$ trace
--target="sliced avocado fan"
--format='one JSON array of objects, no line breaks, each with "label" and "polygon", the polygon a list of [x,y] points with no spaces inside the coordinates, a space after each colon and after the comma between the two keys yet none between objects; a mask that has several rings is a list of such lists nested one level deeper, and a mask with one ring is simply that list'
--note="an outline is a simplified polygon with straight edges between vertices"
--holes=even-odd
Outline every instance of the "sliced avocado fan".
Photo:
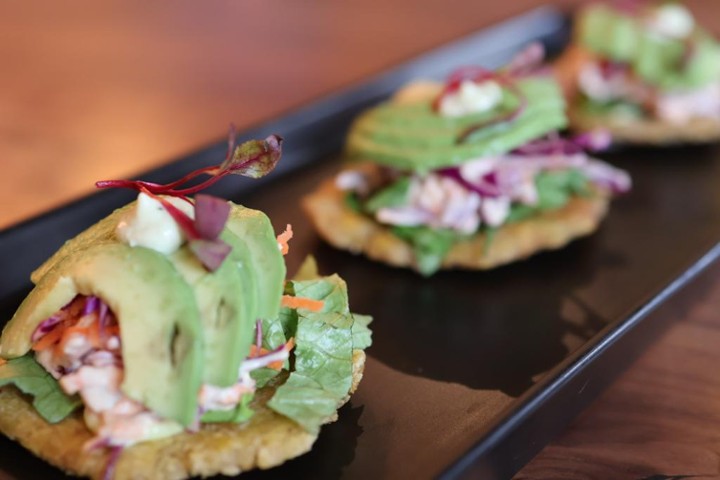
[{"label": "sliced avocado fan", "polygon": [[566,127],[565,102],[557,84],[550,78],[536,77],[518,80],[517,87],[528,102],[518,117],[511,121],[503,122],[483,128],[472,134],[463,142],[457,141],[469,127],[483,123],[512,111],[518,107],[519,98],[506,90],[500,105],[491,111],[458,117],[444,117],[433,111],[432,100],[407,104],[398,104],[391,101],[370,109],[358,118],[353,125],[348,138],[347,149],[350,156],[401,169],[423,172],[457,165],[475,158],[503,154],[546,134]]},{"label": "sliced avocado fan", "polygon": [[121,390],[129,397],[140,402],[161,416],[188,427],[197,417],[197,395],[202,379],[203,335],[198,308],[191,288],[165,256],[152,250],[140,247],[130,247],[121,243],[107,244],[100,243],[65,257],[45,274],[21,305],[4,330],[0,342],[0,353],[7,358],[21,357],[31,349],[31,335],[40,323],[62,308],[77,295],[101,297],[118,318],[122,337],[122,352],[125,369]]},{"label": "sliced avocado fan", "polygon": [[[263,212],[232,204],[231,214],[221,238],[232,247],[231,253],[218,270],[209,273],[185,246],[168,256],[140,247],[129,247],[116,239],[115,230],[120,219],[133,207],[132,203],[119,209],[67,242],[32,274],[32,279],[36,286],[6,328],[0,341],[1,354],[6,357],[19,356],[31,350],[30,338],[38,324],[58,311],[78,294],[96,295],[104,300],[118,316],[123,312],[120,324],[126,373],[123,391],[162,415],[188,425],[197,414],[197,393],[202,382],[224,388],[237,382],[240,364],[247,356],[254,337],[255,321],[259,318],[273,318],[278,314],[286,271],[271,222]],[[179,335],[188,329],[174,329],[178,308],[194,319],[192,355],[184,359],[183,368],[189,368],[190,378],[180,382],[182,392],[172,389],[182,405],[171,407],[161,385],[177,383],[173,376],[149,377],[147,373],[156,371],[144,361],[155,356],[149,344],[138,343],[142,336],[142,325],[170,329]],[[134,287],[126,297],[121,291],[126,283],[132,283]],[[184,352],[184,343],[178,339],[176,353]],[[138,360],[126,360],[126,352]],[[160,279],[161,273],[169,277],[172,281]],[[157,302],[169,306],[164,312]]]}]

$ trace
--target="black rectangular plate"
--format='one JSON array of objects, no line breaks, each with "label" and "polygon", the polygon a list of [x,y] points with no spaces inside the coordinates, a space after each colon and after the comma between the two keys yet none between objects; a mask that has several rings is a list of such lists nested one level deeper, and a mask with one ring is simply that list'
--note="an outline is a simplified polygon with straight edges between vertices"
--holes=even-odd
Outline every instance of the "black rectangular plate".
[{"label": "black rectangular plate", "polygon": [[[339,421],[324,428],[312,452],[273,470],[247,473],[245,478],[509,478],[550,440],[624,368],[662,325],[645,320],[648,313],[720,254],[720,197],[716,182],[720,175],[720,151],[717,146],[627,150],[606,156],[608,160],[630,171],[636,183],[632,193],[616,201],[607,220],[594,236],[575,242],[561,251],[540,254],[529,260],[488,272],[444,272],[428,279],[328,248],[318,239],[300,210],[297,200],[338,168],[339,154],[349,122],[360,110],[381,100],[406,81],[417,77],[440,78],[458,64],[499,65],[530,40],[542,40],[551,51],[558,51],[568,39],[567,21],[560,12],[545,7],[468,37],[241,134],[242,138],[261,137],[274,132],[284,135],[286,153],[276,173],[258,182],[224,181],[210,192],[265,211],[278,229],[291,222],[296,233],[287,262],[291,273],[307,253],[315,254],[323,272],[338,272],[349,282],[352,310],[373,315],[374,340],[361,389],[341,411]],[[0,233],[0,318],[8,318],[30,286],[28,274],[67,239],[131,198],[130,193],[115,191],[92,195]],[[61,474],[5,438],[0,441],[0,471],[3,478],[54,478]],[[194,168],[217,162],[225,153],[221,142],[141,177],[154,181],[169,181]]]}]

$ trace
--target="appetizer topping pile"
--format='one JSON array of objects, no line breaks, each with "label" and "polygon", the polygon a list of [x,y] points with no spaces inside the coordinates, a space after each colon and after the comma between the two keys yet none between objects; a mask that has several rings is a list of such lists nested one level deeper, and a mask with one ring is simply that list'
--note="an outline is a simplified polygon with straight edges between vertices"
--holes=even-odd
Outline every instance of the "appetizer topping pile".
[{"label": "appetizer topping pile", "polygon": [[581,92],[586,98],[587,108],[597,113],[610,113],[628,116],[650,116],[671,123],[682,124],[694,117],[720,118],[720,45],[709,35],[696,25],[691,13],[682,5],[675,3],[655,3],[640,2],[633,4],[633,8],[623,8],[600,4],[589,6],[580,19],[579,35],[581,44],[592,55],[579,72],[578,84]]},{"label": "appetizer topping pile", "polygon": [[[491,71],[481,67],[463,67],[452,73],[444,85],[427,84],[422,88],[411,87],[396,96],[402,100],[387,102],[365,112],[355,122],[349,134],[347,145],[348,152],[352,157],[403,170],[428,171],[458,165],[472,159],[501,154],[522,146],[531,141],[567,126],[564,99],[555,81],[537,68],[543,54],[542,47],[534,45],[522,53],[506,67],[497,71]],[[454,110],[452,115],[443,114],[444,109]]]},{"label": "appetizer topping pile", "polygon": [[33,335],[35,358],[58,382],[60,387],[68,396],[79,395],[85,407],[84,416],[87,425],[97,436],[87,444],[87,448],[114,446],[126,446],[136,442],[176,433],[183,429],[175,422],[162,419],[138,402],[126,396],[120,389],[124,373],[119,325],[114,314],[99,297],[79,295],[69,304],[38,326]]},{"label": "appetizer topping pile", "polygon": [[[544,47],[540,44],[532,44],[514,58],[503,70],[495,71],[479,67],[466,67],[458,69],[450,75],[443,90],[433,102],[433,106],[437,113],[445,117],[461,117],[473,114],[492,113],[491,117],[466,127],[457,138],[458,144],[468,141],[475,132],[494,125],[512,121],[522,114],[527,105],[527,99],[523,91],[517,87],[517,79],[537,72],[544,58]],[[504,104],[503,99],[508,95],[515,103],[514,107],[504,112],[495,111]]]},{"label": "appetizer topping pile", "polygon": [[[186,432],[197,433],[207,423],[237,424],[248,421],[259,407],[271,410],[313,434],[334,416],[354,385],[355,354],[370,345],[370,318],[350,313],[345,282],[337,276],[320,277],[313,260],[307,260],[294,280],[286,280],[285,255],[294,232],[289,224],[277,237],[270,221],[264,213],[204,194],[188,197],[231,173],[257,178],[272,171],[281,154],[281,138],[274,135],[263,141],[250,141],[236,147],[232,132],[227,157],[221,165],[202,168],[166,185],[140,181],[115,180],[98,182],[99,188],[122,187],[140,191],[137,201],[120,209],[72,239],[32,274],[36,285],[4,329],[0,343],[0,386],[11,384],[32,397],[36,412],[49,423],[61,422],[81,406],[88,435],[84,450],[108,449],[106,478],[110,478],[122,450],[137,443]],[[257,400],[254,393],[269,384],[273,386]],[[210,175],[208,179],[187,185],[201,175]]]},{"label": "appetizer topping pile", "polygon": [[[394,232],[411,241],[421,236],[425,242],[431,236],[439,243],[484,231],[489,233],[505,224],[522,220],[539,213],[564,207],[574,195],[584,196],[626,193],[631,187],[631,180],[627,173],[586,154],[582,146],[606,147],[610,138],[601,131],[571,139],[564,139],[554,134],[532,142],[505,154],[474,159],[457,166],[440,169],[426,173],[404,172],[386,167],[380,171],[347,170],[338,175],[336,185],[350,194],[348,201],[355,209],[372,216],[380,223],[395,227]],[[438,262],[431,262],[425,273],[432,273]]]},{"label": "appetizer topping pile", "polygon": [[[164,185],[141,181],[117,180],[97,181],[97,188],[131,188],[140,192],[136,209],[118,224],[118,236],[132,246],[144,246],[167,254],[176,250],[187,240],[192,251],[208,270],[213,271],[219,267],[230,252],[230,246],[219,238],[229,214],[230,207],[225,200],[199,194],[193,202],[188,196],[207,188],[228,175],[239,175],[258,179],[274,169],[282,154],[282,138],[276,135],[269,136],[264,141],[252,140],[237,146],[235,130],[230,127],[227,155],[222,164],[199,169],[174,182]],[[211,177],[190,187],[185,185],[202,174]],[[160,210],[159,205],[165,210],[166,215]]]},{"label": "appetizer topping pile", "polygon": [[[138,442],[175,434],[184,429],[179,423],[162,418],[138,402],[125,395],[120,388],[124,376],[119,325],[114,314],[100,298],[80,295],[54,315],[39,325],[32,336],[36,361],[56,379],[64,393],[70,396],[78,394],[85,408],[84,417],[87,425],[96,435],[85,448],[99,448],[111,446],[128,446]],[[238,373],[237,383],[228,387],[220,387],[209,384],[203,384],[198,395],[199,415],[211,411],[228,411],[236,408],[246,394],[252,396],[256,389],[256,382],[250,375],[253,371],[263,368],[282,369],[294,344],[292,338],[272,351],[262,348],[262,323],[257,321],[256,341],[247,360],[242,363]]]},{"label": "appetizer topping pile", "polygon": [[372,169],[365,162],[338,175],[335,186],[347,193],[348,204],[358,212],[371,217],[413,246],[421,273],[432,274],[440,267],[444,256],[454,244],[478,233],[492,234],[498,228],[548,211],[562,208],[577,196],[606,196],[627,192],[632,184],[628,174],[588,155],[585,150],[596,151],[606,149],[611,141],[609,134],[601,130],[565,140],[556,132],[566,126],[563,98],[556,84],[537,68],[543,57],[542,47],[533,45],[519,55],[507,66],[495,72],[477,67],[465,67],[451,74],[446,84],[433,91],[426,86],[411,90],[416,97],[401,93],[402,101],[386,103],[368,112],[357,121],[350,133],[349,150],[360,160],[372,162]]}]

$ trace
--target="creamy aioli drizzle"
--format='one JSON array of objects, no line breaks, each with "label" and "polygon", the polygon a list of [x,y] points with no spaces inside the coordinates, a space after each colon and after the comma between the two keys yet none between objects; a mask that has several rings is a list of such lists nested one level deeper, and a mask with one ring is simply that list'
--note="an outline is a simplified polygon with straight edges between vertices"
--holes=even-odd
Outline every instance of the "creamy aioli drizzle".
[{"label": "creamy aioli drizzle", "polygon": [[676,39],[683,39],[689,37],[695,27],[695,22],[693,16],[686,7],[678,4],[666,4],[654,10],[649,19],[648,25],[653,32],[664,37]]},{"label": "creamy aioli drizzle", "polygon": [[[183,233],[177,223],[165,209],[160,202],[145,194],[140,192],[135,206],[119,222],[116,229],[117,237],[125,243],[133,247],[138,246],[149,248],[164,254],[170,254],[177,250],[185,241]],[[169,202],[192,218],[194,218],[194,209],[191,204],[181,199],[172,197],[165,197]]]},{"label": "creamy aioli drizzle", "polygon": [[497,82],[490,80],[478,83],[468,80],[464,80],[460,85],[457,91],[447,94],[441,101],[439,107],[440,114],[447,117],[457,117],[475,113],[480,113],[490,111],[500,104],[502,100],[502,88]]}]

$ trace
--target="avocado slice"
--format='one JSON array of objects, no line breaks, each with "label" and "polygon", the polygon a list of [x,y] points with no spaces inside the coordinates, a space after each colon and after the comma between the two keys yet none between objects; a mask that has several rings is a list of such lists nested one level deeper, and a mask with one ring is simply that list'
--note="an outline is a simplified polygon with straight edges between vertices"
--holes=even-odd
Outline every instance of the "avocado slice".
[{"label": "avocado slice", "polygon": [[347,140],[347,150],[350,155],[400,169],[422,172],[457,165],[474,158],[503,154],[555,130],[565,128],[567,124],[564,99],[557,84],[550,78],[528,78],[517,81],[517,88],[527,100],[527,104],[519,116],[513,121],[488,126],[473,133],[463,143],[458,143],[458,139],[468,128],[513,111],[518,107],[518,95],[506,92],[500,105],[492,111],[458,117],[442,117],[431,109],[432,99],[407,105],[389,102],[369,110],[358,118],[353,125]]},{"label": "avocado slice", "polygon": [[[231,255],[216,272],[207,272],[186,247],[182,248],[173,254],[166,257],[191,290],[197,304],[205,347],[204,352],[202,381],[217,386],[229,386],[236,382],[240,363],[249,355],[256,318],[272,318],[277,315],[285,277],[285,265],[270,221],[264,213],[230,203],[232,208],[226,228],[221,235],[222,239],[232,246]],[[66,258],[83,255],[94,245],[122,245],[115,236],[115,229],[122,216],[134,206],[134,202],[115,211],[110,215],[65,243],[57,252],[32,274],[33,282],[38,283]],[[67,302],[43,316],[40,321],[50,316]],[[27,339],[34,329],[33,325]]]},{"label": "avocado slice", "polygon": [[163,417],[188,427],[197,417],[197,396],[201,383],[203,352],[202,332],[198,308],[193,291],[165,256],[152,250],[140,247],[132,247],[119,243],[99,243],[67,256],[46,272],[6,326],[0,338],[0,354],[6,358],[15,358],[26,354],[31,348],[31,336],[38,324],[59,310],[77,295],[94,295],[102,298],[116,315],[122,334],[122,350],[125,374],[121,388],[126,395],[142,403]]},{"label": "avocado slice", "polygon": [[250,252],[249,265],[256,277],[258,286],[257,295],[258,307],[256,317],[266,319],[274,318],[279,314],[280,302],[284,287],[286,272],[285,262],[279,248],[273,227],[268,217],[261,211],[250,209],[240,205],[234,205],[230,213],[226,228],[235,235],[246,245]]},{"label": "avocado slice", "polygon": [[247,357],[254,338],[255,319],[257,318],[257,284],[255,272],[250,267],[250,252],[247,246],[226,229],[221,235],[222,239],[233,247],[231,253],[216,272],[208,272],[188,248],[184,247],[168,257],[193,290],[199,309],[205,347],[204,358],[203,383],[224,387],[231,386],[237,382],[240,363]]},{"label": "avocado slice", "polygon": [[[250,233],[242,240],[227,228],[220,237],[233,247],[229,260],[215,272],[207,272],[185,247],[168,257],[186,281],[192,285],[201,315],[206,345],[204,382],[219,386],[227,386],[237,381],[239,364],[248,354],[253,338],[254,321],[258,318],[277,310],[284,279],[284,264],[269,219],[262,213],[230,203],[234,212],[238,208],[249,212],[235,214],[238,223],[250,222],[247,226],[236,226],[237,230],[242,232],[258,230],[259,234]],[[59,262],[68,256],[75,255],[95,244],[112,244],[119,243],[115,235],[115,230],[120,219],[135,206],[135,201],[119,209],[67,242],[31,275],[36,284]],[[275,265],[267,275],[260,275],[264,280],[258,280],[259,266]],[[273,307],[259,310],[259,305],[274,297]],[[262,284],[265,294],[263,298],[257,298]],[[271,239],[270,246],[262,247],[263,242]],[[278,259],[281,263],[282,272],[278,274]],[[256,253],[261,258],[255,260]],[[269,285],[278,285],[270,289]],[[255,245],[252,249],[248,245]]]},{"label": "avocado slice", "polygon": [[720,44],[702,28],[696,27],[690,38],[693,44],[691,57],[686,58],[688,48],[684,40],[660,37],[639,20],[622,12],[611,6],[600,4],[595,4],[586,8],[580,18],[577,31],[579,40],[587,49],[616,61],[630,64],[635,72],[642,80],[663,90],[686,89],[698,88],[718,80],[720,76]]}]

